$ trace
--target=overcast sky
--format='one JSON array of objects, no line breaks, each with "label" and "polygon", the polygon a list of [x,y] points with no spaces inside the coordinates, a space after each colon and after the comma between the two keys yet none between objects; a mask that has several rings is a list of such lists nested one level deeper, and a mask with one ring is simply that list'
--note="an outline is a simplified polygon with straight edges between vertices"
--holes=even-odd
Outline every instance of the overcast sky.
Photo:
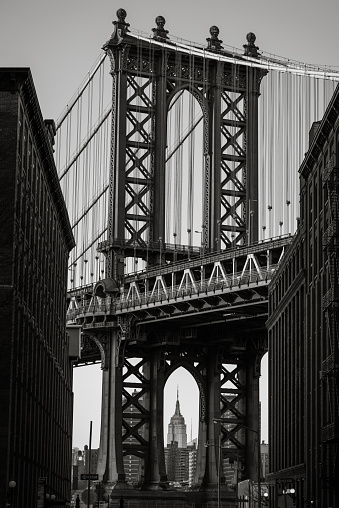
[{"label": "overcast sky", "polygon": [[338,66],[338,24],[339,0],[244,0],[233,2],[225,0],[184,0],[143,0],[124,0],[117,2],[110,0],[1,0],[0,33],[0,46],[1,66],[27,66],[31,68],[44,118],[57,118],[100,53],[102,45],[107,41],[113,30],[112,21],[116,19],[116,10],[122,6],[127,12],[127,20],[133,29],[149,33],[155,25],[155,16],[162,15],[166,20],[166,29],[173,35],[203,44],[209,36],[209,28],[216,24],[220,30],[219,37],[225,44],[239,48],[246,42],[246,34],[251,31],[257,35],[257,44],[262,51],[304,62]]},{"label": "overcast sky", "polygon": [[[121,7],[127,11],[127,21],[133,29],[148,33],[155,25],[155,16],[162,15],[166,20],[165,28],[173,35],[205,45],[211,25],[217,25],[221,31],[219,37],[227,45],[241,48],[246,41],[246,34],[251,31],[257,35],[256,43],[262,51],[303,62],[339,68],[338,37],[339,1],[335,0],[258,0],[230,2],[225,0],[193,1],[165,0],[127,0],[117,3],[109,0],[0,0],[1,9],[0,24],[0,67],[30,67],[44,118],[57,119],[100,53],[102,45],[108,40],[113,30],[112,21],[116,19],[116,10]],[[77,368],[74,378],[75,404],[74,445],[81,448],[88,442],[89,422],[93,419],[93,448],[98,446],[100,419],[100,367]],[[181,375],[168,382],[165,398],[166,405],[165,422],[166,426],[175,409],[176,387],[179,381],[181,409],[188,425],[188,438],[191,434],[190,425],[193,420],[193,437],[196,437],[197,413],[197,388]],[[262,436],[267,442],[267,360],[263,364],[262,388],[263,420]]]}]

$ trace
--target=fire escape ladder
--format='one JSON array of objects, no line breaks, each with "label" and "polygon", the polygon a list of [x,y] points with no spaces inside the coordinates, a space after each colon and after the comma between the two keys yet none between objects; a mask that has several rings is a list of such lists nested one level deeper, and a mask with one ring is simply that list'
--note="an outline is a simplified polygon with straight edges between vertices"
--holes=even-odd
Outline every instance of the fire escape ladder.
[{"label": "fire escape ladder", "polygon": [[338,199],[337,190],[339,178],[339,173],[336,162],[336,154],[333,153],[324,170],[323,177],[323,185],[327,187],[329,203],[330,219],[329,225],[323,236],[323,249],[327,250],[330,287],[323,299],[323,307],[328,329],[330,355],[322,363],[322,377],[326,383],[324,387],[327,392],[327,399],[329,404],[328,423],[322,427],[322,478],[328,482],[333,482],[338,477],[339,459],[339,345],[339,306],[338,251],[339,242],[338,217]]}]

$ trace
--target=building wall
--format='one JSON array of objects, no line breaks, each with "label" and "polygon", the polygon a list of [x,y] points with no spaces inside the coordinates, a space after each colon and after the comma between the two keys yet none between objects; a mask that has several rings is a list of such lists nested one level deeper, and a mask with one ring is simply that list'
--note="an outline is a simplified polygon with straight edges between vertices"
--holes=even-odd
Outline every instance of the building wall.
[{"label": "building wall", "polygon": [[73,245],[73,239],[54,163],[49,127],[43,121],[32,79],[29,69],[0,69],[0,233],[3,240],[0,245],[0,498],[1,508],[8,502],[8,481],[15,481],[14,500],[16,508],[37,505],[38,477],[46,478],[48,492],[61,500],[69,499],[72,425],[72,373],[68,350],[68,339],[65,328],[67,265],[69,252]]},{"label": "building wall", "polygon": [[197,439],[192,440],[188,445],[189,448],[188,453],[188,462],[189,474],[188,483],[189,487],[193,486],[194,482],[195,475],[197,463]]},{"label": "building wall", "polygon": [[296,506],[334,507],[339,505],[338,485],[335,479],[339,477],[338,456],[338,373],[335,369],[334,358],[338,358],[338,330],[336,326],[338,315],[338,271],[337,230],[338,208],[337,204],[339,163],[339,93],[337,89],[322,121],[313,126],[310,135],[310,146],[300,169],[300,222],[294,241],[286,254],[270,286],[269,293],[269,318],[267,323],[269,332],[270,393],[269,400],[270,424],[270,473],[268,477],[272,485],[272,506],[278,506],[278,491],[284,483],[291,479],[296,490]]}]

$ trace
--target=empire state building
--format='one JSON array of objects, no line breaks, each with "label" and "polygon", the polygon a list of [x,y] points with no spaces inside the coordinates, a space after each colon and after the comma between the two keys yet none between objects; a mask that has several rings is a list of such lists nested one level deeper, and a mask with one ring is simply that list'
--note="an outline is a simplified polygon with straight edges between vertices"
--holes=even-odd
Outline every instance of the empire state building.
[{"label": "empire state building", "polygon": [[180,407],[178,391],[177,389],[177,397],[175,411],[174,415],[171,418],[168,427],[167,442],[167,446],[168,446],[176,442],[179,449],[180,448],[187,448],[187,436],[185,420],[180,411]]},{"label": "empire state building", "polygon": [[179,395],[177,389],[177,397],[174,415],[171,418],[168,427],[167,442],[167,446],[164,451],[165,451],[166,470],[169,481],[174,483],[175,487],[187,485],[193,478],[195,470],[195,463],[194,459],[196,458],[196,443],[190,443],[187,446],[187,436],[185,420],[180,411]]}]

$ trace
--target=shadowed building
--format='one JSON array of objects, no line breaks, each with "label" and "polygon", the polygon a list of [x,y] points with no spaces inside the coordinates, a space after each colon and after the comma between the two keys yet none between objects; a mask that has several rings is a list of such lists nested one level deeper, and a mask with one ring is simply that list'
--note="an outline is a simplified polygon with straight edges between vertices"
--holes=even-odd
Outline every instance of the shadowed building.
[{"label": "shadowed building", "polygon": [[[69,353],[69,341],[65,326],[67,266],[69,251],[75,246],[54,162],[52,146],[55,129],[54,122],[43,120],[30,70],[18,68],[1,68],[0,73],[0,230],[1,238],[0,255],[0,503],[3,508],[8,502],[17,508],[38,506],[38,478],[44,478],[40,492],[56,496],[56,501],[63,502],[70,499],[70,479],[72,420],[72,370]],[[9,493],[9,481],[12,487]]]},{"label": "shadowed building", "polygon": [[339,234],[338,222],[339,144],[339,89],[337,88],[321,122],[315,122],[310,133],[310,145],[300,169],[300,219],[297,232],[271,283],[269,291],[269,318],[267,323],[269,332],[270,395],[269,399],[270,425],[269,439],[270,445],[270,473],[268,477],[272,485],[271,507],[283,506],[286,501],[283,492],[290,488],[295,490],[293,496],[297,506],[335,507],[339,505],[339,432],[338,323],[339,282],[338,259]]}]

